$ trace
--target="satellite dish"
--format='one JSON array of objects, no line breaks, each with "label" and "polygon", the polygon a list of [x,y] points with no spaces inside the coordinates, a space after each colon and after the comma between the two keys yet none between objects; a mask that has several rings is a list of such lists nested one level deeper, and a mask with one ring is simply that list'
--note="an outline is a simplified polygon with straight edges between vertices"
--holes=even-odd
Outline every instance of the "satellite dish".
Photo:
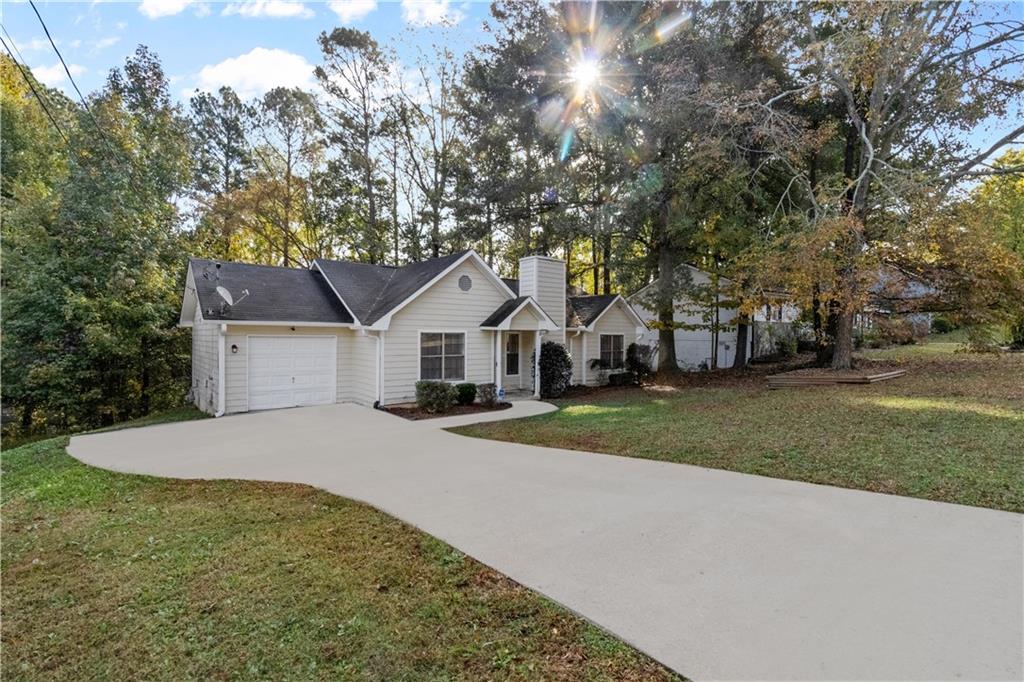
[{"label": "satellite dish", "polygon": [[225,287],[221,286],[217,286],[216,291],[226,304],[230,306],[234,304],[233,298],[231,294]]}]

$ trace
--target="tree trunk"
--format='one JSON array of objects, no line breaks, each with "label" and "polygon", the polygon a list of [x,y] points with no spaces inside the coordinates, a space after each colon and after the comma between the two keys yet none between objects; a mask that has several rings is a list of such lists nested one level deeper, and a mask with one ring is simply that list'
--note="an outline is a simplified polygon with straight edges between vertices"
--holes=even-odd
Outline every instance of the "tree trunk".
[{"label": "tree trunk", "polygon": [[658,317],[659,331],[658,368],[659,373],[675,373],[679,371],[674,340],[675,327],[674,312],[674,290],[675,254],[671,247],[663,241],[659,246],[658,261],[659,276],[658,281],[657,311]]},{"label": "tree trunk", "polygon": [[493,268],[494,264],[494,253],[493,228],[492,205],[488,202],[486,205],[486,219],[487,241],[487,254],[488,252],[487,262],[489,267]]},{"label": "tree trunk", "polygon": [[602,263],[601,263],[603,278],[603,294],[607,295],[611,295],[611,278],[609,264],[611,257],[611,237],[608,233],[602,236]]},{"label": "tree trunk", "polygon": [[397,168],[398,142],[397,135],[394,139],[392,162],[392,204],[391,208],[393,225],[394,255],[394,266],[400,265],[400,229],[398,207],[398,184]]},{"label": "tree trunk", "polygon": [[832,360],[832,370],[847,370],[852,368],[853,333],[854,311],[850,310],[843,310],[837,316],[837,326],[835,344]]},{"label": "tree trunk", "polygon": [[22,410],[20,424],[20,435],[27,435],[31,430],[33,422],[33,415],[35,407],[35,403],[30,401],[26,402]]},{"label": "tree trunk", "polygon": [[593,293],[596,295],[600,293],[599,284],[599,268],[597,244],[596,236],[591,238],[592,257]]},{"label": "tree trunk", "polygon": [[749,330],[749,316],[743,315],[737,318],[737,345],[733,363],[732,365],[733,369],[739,369],[747,366],[747,350]]}]

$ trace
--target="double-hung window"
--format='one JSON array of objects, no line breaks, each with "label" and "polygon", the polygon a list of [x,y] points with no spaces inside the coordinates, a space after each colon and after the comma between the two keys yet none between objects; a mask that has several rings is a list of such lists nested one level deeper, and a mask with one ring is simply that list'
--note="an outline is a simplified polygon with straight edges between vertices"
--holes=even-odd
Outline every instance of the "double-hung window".
[{"label": "double-hung window", "polygon": [[624,365],[624,335],[612,335],[602,334],[600,337],[600,355],[601,365],[606,368],[615,369],[621,369]]},{"label": "double-hung window", "polygon": [[432,332],[420,334],[420,380],[461,381],[465,379],[465,332]]}]

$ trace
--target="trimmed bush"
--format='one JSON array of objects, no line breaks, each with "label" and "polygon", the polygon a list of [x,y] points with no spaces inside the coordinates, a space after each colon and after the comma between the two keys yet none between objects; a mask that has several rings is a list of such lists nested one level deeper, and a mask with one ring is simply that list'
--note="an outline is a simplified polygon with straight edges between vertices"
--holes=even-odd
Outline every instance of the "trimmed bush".
[{"label": "trimmed bush", "polygon": [[458,392],[455,386],[444,382],[436,381],[418,381],[416,385],[416,392],[417,406],[430,413],[439,413],[448,411],[456,404],[458,397]]},{"label": "trimmed bush", "polygon": [[650,345],[644,344],[631,343],[626,349],[625,367],[632,376],[634,381],[639,384],[649,377],[653,374],[652,366],[653,350]]},{"label": "trimmed bush", "polygon": [[457,392],[457,403],[460,405],[469,405],[473,403],[476,397],[477,391],[477,385],[473,383],[461,383],[454,386]]},{"label": "trimmed bush", "polygon": [[485,383],[477,386],[477,396],[481,405],[490,408],[496,407],[498,403],[498,393],[496,384],[492,383]]},{"label": "trimmed bush", "polygon": [[556,398],[564,394],[571,382],[572,374],[572,359],[564,345],[552,341],[544,341],[541,346],[540,359],[540,372],[541,376],[540,387],[541,398]]}]

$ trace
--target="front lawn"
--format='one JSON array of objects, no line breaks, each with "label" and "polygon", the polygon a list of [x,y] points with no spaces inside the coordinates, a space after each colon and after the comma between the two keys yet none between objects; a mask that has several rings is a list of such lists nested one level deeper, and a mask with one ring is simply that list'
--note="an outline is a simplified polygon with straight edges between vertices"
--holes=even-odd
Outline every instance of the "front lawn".
[{"label": "front lawn", "polygon": [[941,340],[933,344],[869,352],[867,356],[899,362],[909,370],[907,376],[880,384],[794,388],[769,391],[763,378],[753,373],[723,373],[720,379],[694,381],[690,387],[607,390],[560,402],[560,411],[532,419],[465,426],[456,432],[479,437],[685,463],[776,477],[1024,512],[1024,353],[998,356],[956,353],[957,344]]},{"label": "front lawn", "polygon": [[602,631],[437,540],[371,508],[305,486],[227,481],[185,481],[119,474],[85,466],[65,454],[66,438],[55,438],[3,452],[2,515],[2,678],[12,680],[161,679],[356,679],[379,680],[464,679],[674,679],[665,669]]}]

